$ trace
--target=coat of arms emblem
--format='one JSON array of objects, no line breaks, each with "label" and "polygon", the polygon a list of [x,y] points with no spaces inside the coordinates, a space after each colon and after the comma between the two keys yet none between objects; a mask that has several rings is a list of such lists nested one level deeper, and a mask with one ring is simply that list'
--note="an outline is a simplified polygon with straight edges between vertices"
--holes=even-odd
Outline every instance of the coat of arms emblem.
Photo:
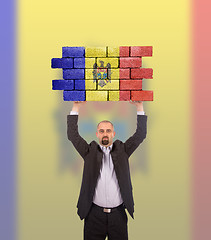
[{"label": "coat of arms emblem", "polygon": [[93,73],[93,80],[94,78],[93,82],[97,82],[99,86],[100,85],[101,87],[105,86],[109,81],[111,84],[111,64],[109,63],[108,62],[106,66],[104,66],[104,62],[102,61],[100,61],[100,66],[97,66],[96,62],[93,66],[94,69],[92,73]]}]

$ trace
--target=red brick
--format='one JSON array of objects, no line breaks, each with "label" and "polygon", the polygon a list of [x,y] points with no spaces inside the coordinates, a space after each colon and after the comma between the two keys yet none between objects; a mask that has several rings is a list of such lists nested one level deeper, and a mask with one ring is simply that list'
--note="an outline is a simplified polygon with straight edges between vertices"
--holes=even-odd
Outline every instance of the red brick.
[{"label": "red brick", "polygon": [[137,68],[142,66],[142,58],[140,57],[120,57],[120,68]]},{"label": "red brick", "polygon": [[120,67],[119,72],[119,78],[122,79],[130,79],[130,69],[129,68],[121,69]]},{"label": "red brick", "polygon": [[131,56],[135,57],[133,56],[141,57],[152,56],[152,46],[135,46],[131,47],[130,57]]},{"label": "red brick", "polygon": [[127,46],[120,46],[119,49],[119,56],[122,57],[129,57],[129,47]]},{"label": "red brick", "polygon": [[141,90],[142,88],[142,80],[120,80],[120,90]]},{"label": "red brick", "polygon": [[153,91],[131,91],[131,100],[134,101],[153,101]]},{"label": "red brick", "polygon": [[153,69],[149,68],[135,68],[131,69],[131,78],[134,79],[141,79],[139,78],[152,79],[153,77]]},{"label": "red brick", "polygon": [[130,91],[119,91],[119,101],[130,101]]}]

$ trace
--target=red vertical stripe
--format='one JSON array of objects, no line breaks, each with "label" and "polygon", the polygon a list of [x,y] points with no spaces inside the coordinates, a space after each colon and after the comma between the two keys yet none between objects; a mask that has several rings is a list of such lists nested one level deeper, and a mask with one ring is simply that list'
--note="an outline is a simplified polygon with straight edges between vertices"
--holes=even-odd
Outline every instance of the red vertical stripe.
[{"label": "red vertical stripe", "polygon": [[192,48],[193,56],[193,110],[192,108],[193,116],[192,115],[193,123],[193,167],[193,205],[192,239],[197,240],[211,240],[211,29],[210,25],[211,19],[211,0],[195,0],[193,10],[193,50]]}]

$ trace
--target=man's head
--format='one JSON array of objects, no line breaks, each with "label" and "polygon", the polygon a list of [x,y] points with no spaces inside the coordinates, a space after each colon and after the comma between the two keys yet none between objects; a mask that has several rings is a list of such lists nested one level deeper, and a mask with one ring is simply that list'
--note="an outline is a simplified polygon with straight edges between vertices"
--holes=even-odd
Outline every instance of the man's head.
[{"label": "man's head", "polygon": [[106,120],[102,121],[97,125],[97,130],[96,135],[99,140],[99,143],[102,145],[106,146],[106,147],[111,145],[113,143],[113,139],[115,135],[115,133],[113,125],[110,121]]}]

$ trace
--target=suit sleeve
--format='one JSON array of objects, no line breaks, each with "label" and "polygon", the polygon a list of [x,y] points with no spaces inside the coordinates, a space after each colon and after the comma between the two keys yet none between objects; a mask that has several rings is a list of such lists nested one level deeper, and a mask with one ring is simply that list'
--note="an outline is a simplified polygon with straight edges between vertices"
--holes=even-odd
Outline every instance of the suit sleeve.
[{"label": "suit sleeve", "polygon": [[146,137],[147,131],[147,116],[145,115],[137,115],[137,126],[136,131],[124,144],[125,150],[128,156],[129,157]]},{"label": "suit sleeve", "polygon": [[68,138],[72,143],[76,149],[82,157],[83,158],[85,157],[89,150],[89,146],[87,142],[81,137],[78,131],[78,115],[67,115],[67,134]]}]

